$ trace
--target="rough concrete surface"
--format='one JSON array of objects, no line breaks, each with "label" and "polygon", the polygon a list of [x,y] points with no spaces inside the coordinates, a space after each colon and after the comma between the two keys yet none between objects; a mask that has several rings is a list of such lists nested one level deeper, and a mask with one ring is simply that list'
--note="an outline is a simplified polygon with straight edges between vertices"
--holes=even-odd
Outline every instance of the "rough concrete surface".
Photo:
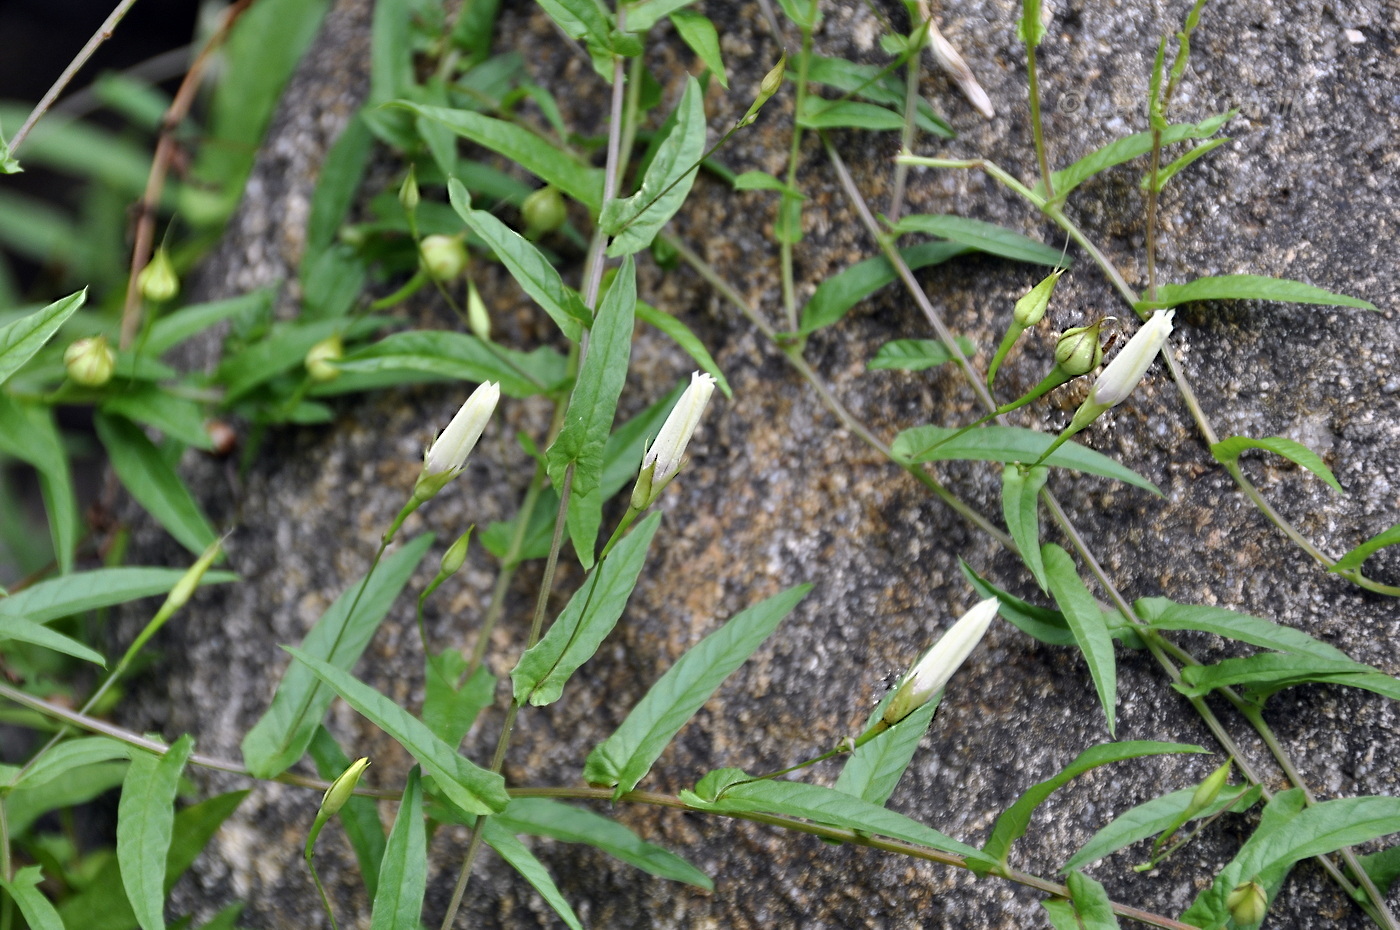
[{"label": "rough concrete surface", "polygon": [[[526,712],[505,771],[511,784],[577,784],[583,758],[683,651],[739,609],[801,581],[816,589],[680,735],[642,787],[675,793],[719,765],[765,772],[800,760],[854,729],[883,688],[974,596],[958,572],[958,558],[1021,595],[1044,601],[1009,555],[839,425],[780,353],[687,269],[666,274],[643,260],[641,295],[694,328],[730,377],[735,399],[715,398],[684,472],[662,500],[666,515],[648,570],[617,630],[556,706]],[[1303,470],[1252,452],[1244,468],[1272,504],[1332,556],[1395,522],[1400,511],[1400,387],[1394,242],[1400,233],[1400,14],[1379,4],[1224,0],[1207,8],[1173,116],[1186,121],[1238,107],[1228,143],[1178,176],[1163,199],[1162,280],[1241,272],[1283,276],[1369,299],[1381,312],[1251,302],[1199,304],[1179,310],[1174,352],[1220,435],[1292,436],[1320,452],[1349,493],[1340,497]],[[339,402],[334,426],[276,433],[244,482],[231,489],[223,466],[188,460],[212,516],[233,526],[228,556],[247,584],[203,593],[199,611],[163,638],[169,666],[148,686],[142,725],[195,734],[202,752],[236,757],[240,738],[265,709],[285,653],[367,561],[415,478],[422,444],[460,402],[460,388],[437,386]],[[1214,462],[1159,363],[1142,389],[1081,440],[1128,463],[1162,487],[1162,498],[1101,479],[1057,472],[1050,484],[1123,592],[1246,610],[1304,630],[1393,675],[1399,605],[1329,575],[1261,517]],[[720,819],[626,806],[615,814],[647,838],[677,850],[715,877],[713,894],[650,878],[585,847],[532,842],[587,927],[842,928],[1046,926],[1037,893],[947,868]],[[890,806],[975,845],[1007,803],[1108,735],[1083,659],[998,622],[955,683]],[[343,0],[285,99],[239,214],[203,282],[218,297],[291,277],[320,156],[366,88],[368,0]],[[1178,27],[1186,7],[1149,0],[1096,4],[1059,4],[1040,56],[1051,158],[1058,166],[1145,124],[1142,101],[1157,37]],[[177,892],[177,907],[207,913],[242,898],[247,927],[314,927],[325,921],[298,856],[318,798],[306,791],[260,785]],[[912,425],[964,423],[978,411],[953,371],[865,372],[883,341],[933,335],[908,296],[892,286],[810,341],[806,358],[839,398],[882,439]],[[1021,178],[1034,177],[1016,12],[1006,0],[970,0],[942,10],[943,31],[965,54],[999,111],[984,122],[938,73],[925,73],[921,89],[960,132],[956,141],[917,140],[920,154],[991,158]],[[1399,793],[1400,719],[1392,702],[1367,692],[1309,686],[1274,697],[1266,714],[1321,798]],[[1114,813],[1205,776],[1217,755],[1168,757],[1113,765],[1077,780],[1038,810],[1011,863],[1047,878]],[[705,175],[673,228],[777,326],[781,301],[771,193],[735,193]],[[544,429],[545,407],[508,401],[462,477],[408,525],[450,539],[466,525],[510,517],[529,472],[514,432]],[[984,366],[1015,301],[1041,272],[999,259],[969,256],[918,274],[949,326],[975,340]],[[1133,873],[1141,845],[1089,869],[1117,901],[1177,915],[1249,832],[1251,817],[1228,818],[1153,874]],[[815,137],[801,151],[807,239],[796,248],[798,292],[874,252]],[[499,47],[518,47],[578,132],[600,133],[604,86],[536,12],[508,4]],[[1141,163],[1095,178],[1070,199],[1069,212],[1139,288],[1144,283]],[[1119,648],[1118,737],[1217,744],[1147,656]],[[742,113],[779,49],[755,3],[704,2],[721,31],[734,91],[707,95],[712,139]],[[1000,223],[1060,246],[1059,232],[981,174],[914,170],[907,212],[952,213]],[[526,884],[490,854],[481,861],[459,927],[555,927],[559,922]],[[407,597],[372,642],[356,673],[410,708],[422,700],[420,649]],[[1361,927],[1366,922],[1312,863],[1299,866],[1266,924],[1276,928]],[[494,560],[477,548],[427,617],[436,643],[469,645],[494,579]],[[792,103],[786,93],[717,157],[734,170],[784,170]],[[622,406],[629,415],[682,380],[694,365],[654,333],[641,332]],[[897,133],[834,132],[831,138],[876,210],[886,210]],[[1060,287],[1044,333],[1125,308],[1081,251]],[[879,62],[879,20],[869,5],[824,2],[818,52]],[[329,828],[317,857],[346,926],[368,926],[368,906],[339,830]],[[329,723],[355,753],[374,756],[369,784],[401,785],[408,758],[339,704]],[[547,319],[495,274],[486,291],[507,343],[526,349],[552,338]],[[509,672],[526,624],[538,569],[519,575],[493,643],[495,671]],[[951,464],[936,474],[980,511],[1001,523],[997,471]],[[435,926],[446,905],[464,832],[445,828],[436,838],[425,919]],[[692,55],[665,24],[647,38],[647,61],[673,97]],[[1039,333],[1004,368],[1002,391],[1038,381],[1052,343]],[[1083,392],[1071,387],[1015,422],[1052,431],[1064,426]],[[487,760],[501,717],[488,712],[466,741],[472,759]],[[1257,741],[1220,705],[1251,759],[1280,784]],[[1367,563],[1373,578],[1400,585],[1400,550]],[[1203,658],[1224,653],[1221,640],[1184,637]],[[210,792],[246,782],[200,774]],[[142,537],[152,559],[164,551],[153,530]],[[580,578],[565,568],[558,603]],[[878,3],[879,16],[903,17],[902,6]]]}]

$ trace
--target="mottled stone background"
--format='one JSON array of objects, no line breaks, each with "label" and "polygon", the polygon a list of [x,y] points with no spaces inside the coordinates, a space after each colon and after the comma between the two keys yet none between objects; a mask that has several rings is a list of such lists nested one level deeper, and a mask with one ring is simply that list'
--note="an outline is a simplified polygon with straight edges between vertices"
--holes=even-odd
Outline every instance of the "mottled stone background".
[{"label": "mottled stone background", "polygon": [[[783,628],[687,727],[642,787],[674,792],[721,764],[767,771],[796,761],[851,731],[894,673],[974,598],[957,569],[958,557],[1028,597],[1023,571],[994,544],[840,427],[774,348],[687,269],[665,274],[642,262],[642,296],[691,325],[713,351],[736,393],[712,404],[686,471],[662,500],[666,516],[649,568],[618,629],[557,706],[526,712],[506,770],[512,784],[577,784],[583,757],[685,649],[741,608],[797,582],[817,585]],[[1277,507],[1334,556],[1396,521],[1400,508],[1400,385],[1394,268],[1400,209],[1397,151],[1400,17],[1394,5],[1223,0],[1207,8],[1175,116],[1190,121],[1236,106],[1230,142],[1174,180],[1164,200],[1161,270],[1165,281],[1241,271],[1290,277],[1371,299],[1383,312],[1251,303],[1196,305],[1179,311],[1175,350],[1221,434],[1290,435],[1322,454],[1349,493],[1340,498],[1304,471],[1252,454],[1245,468]],[[211,514],[234,527],[228,554],[247,584],[201,595],[200,609],[164,638],[167,662],[134,723],[197,735],[200,750],[229,757],[265,707],[287,657],[275,646],[298,640],[345,584],[365,570],[378,536],[411,488],[423,443],[461,400],[460,388],[437,386],[339,402],[334,426],[276,433],[246,480],[231,485],[223,465],[188,460]],[[1159,365],[1142,391],[1082,438],[1157,481],[1164,499],[1096,478],[1056,473],[1051,483],[1126,594],[1241,608],[1301,628],[1394,675],[1397,605],[1327,575],[1246,504],[1210,457]],[[716,878],[712,895],[647,877],[586,848],[532,844],[589,927],[1020,927],[1045,925],[1036,895],[1001,881],[719,819],[627,807],[616,814],[646,837],[677,849]],[[1001,808],[1107,735],[1084,661],[998,623],[957,681],[891,805],[965,841],[980,844]],[[326,147],[366,91],[369,0],[344,0],[288,92],[240,211],[200,285],[210,297],[293,279],[310,192]],[[1058,7],[1041,56],[1052,161],[1062,165],[1113,138],[1143,128],[1147,74],[1158,35],[1178,28],[1185,4],[1074,2]],[[205,913],[242,898],[248,927],[314,927],[325,921],[298,854],[317,799],[306,791],[260,786],[177,892],[178,905]],[[843,401],[884,439],[911,425],[966,421],[974,400],[950,371],[866,373],[865,364],[885,339],[932,335],[908,297],[892,287],[810,341],[807,358]],[[1307,687],[1274,698],[1267,715],[1322,797],[1396,793],[1400,722],[1390,701],[1357,691]],[[942,10],[943,31],[963,50],[998,109],[986,122],[936,72],[921,87],[960,132],[956,141],[919,140],[920,153],[991,157],[1021,177],[1032,177],[1022,58],[1009,1],[971,0]],[[1046,877],[1117,811],[1200,778],[1220,760],[1203,755],[1125,763],[1084,776],[1041,808],[1011,862]],[[781,302],[771,194],[734,192],[704,176],[673,228],[776,323]],[[529,470],[513,433],[544,428],[542,404],[508,402],[462,478],[409,525],[442,537],[512,514]],[[953,328],[990,347],[1037,269],[976,256],[920,273],[925,290]],[[800,293],[876,249],[854,218],[815,137],[802,150],[807,239],[796,249]],[[1173,915],[1185,907],[1251,827],[1229,819],[1156,873],[1132,873],[1140,847],[1090,869],[1116,899]],[[497,42],[520,51],[581,133],[602,133],[603,85],[536,12],[510,3]],[[713,137],[741,114],[780,49],[754,2],[702,3],[720,28],[734,91],[712,87],[706,103]],[[1136,164],[1085,184],[1069,211],[1139,285],[1144,207]],[[1212,743],[1148,658],[1120,650],[1119,738]],[[1060,245],[1056,231],[979,173],[913,173],[909,210],[977,216]],[[488,853],[479,865],[460,926],[516,928],[559,925],[526,884]],[[407,602],[386,622],[356,672],[411,708],[421,700],[420,648]],[[436,598],[428,622],[436,642],[469,644],[494,578],[494,560],[476,548],[457,581]],[[1283,891],[1270,927],[1362,927],[1364,919],[1307,863]],[[683,379],[694,365],[653,332],[640,332],[623,406],[630,415]],[[734,170],[784,169],[792,100],[785,94],[717,157]],[[817,51],[878,62],[879,20],[864,3],[825,3]],[[1123,309],[1101,277],[1082,257],[1058,292],[1046,331]],[[550,323],[496,272],[482,282],[504,340],[524,349],[552,339]],[[832,133],[876,209],[885,210],[896,134]],[[368,908],[339,830],[330,828],[317,856],[347,925],[367,926]],[[336,732],[374,760],[369,783],[400,785],[409,760],[343,706],[329,718]],[[504,674],[517,656],[538,570],[519,575],[495,642],[494,669]],[[694,57],[664,24],[647,39],[647,61],[673,98]],[[1000,514],[994,469],[950,465],[939,476],[985,514]],[[436,926],[448,898],[461,831],[438,834],[426,916]],[[1038,381],[1051,345],[1041,332],[1005,368],[1005,391]],[[1067,390],[1018,422],[1052,431],[1063,425],[1080,396]],[[501,715],[490,712],[467,741],[472,758],[487,759]],[[1400,585],[1400,553],[1370,562],[1372,576]],[[209,791],[243,785],[240,779],[200,775]],[[145,554],[176,558],[148,531]],[[1223,644],[1198,636],[1192,646],[1215,655]],[[564,571],[559,603],[580,577]],[[295,283],[283,284],[284,307],[295,307]]]}]

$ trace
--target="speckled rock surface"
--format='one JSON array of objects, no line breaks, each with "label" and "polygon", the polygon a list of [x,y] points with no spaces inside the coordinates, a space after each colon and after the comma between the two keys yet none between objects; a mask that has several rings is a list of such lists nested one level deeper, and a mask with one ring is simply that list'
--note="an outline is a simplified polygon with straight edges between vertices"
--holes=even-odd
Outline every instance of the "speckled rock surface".
[{"label": "speckled rock surface", "polygon": [[[526,713],[506,767],[511,784],[577,784],[583,757],[685,649],[741,608],[797,582],[817,585],[777,635],[725,685],[661,759],[643,787],[673,793],[722,764],[764,772],[796,762],[853,729],[884,686],[972,598],[957,558],[1025,596],[1032,596],[1014,559],[840,426],[774,347],[688,270],[665,275],[643,262],[642,296],[691,325],[729,375],[736,397],[714,402],[685,472],[668,494],[651,565],[616,632],[558,705]],[[1297,0],[1225,0],[1207,9],[1175,115],[1190,120],[1238,107],[1228,143],[1175,179],[1164,198],[1159,272],[1167,282],[1240,271],[1295,278],[1374,301],[1381,313],[1256,303],[1194,305],[1179,312],[1175,352],[1220,435],[1292,436],[1322,454],[1349,494],[1340,498],[1303,470],[1251,453],[1245,468],[1272,504],[1333,556],[1395,522],[1400,511],[1400,390],[1395,239],[1400,235],[1400,17],[1376,4],[1313,5]],[[202,752],[236,758],[240,738],[264,710],[285,654],[348,581],[364,571],[379,535],[412,486],[422,444],[460,401],[460,391],[436,386],[338,404],[335,426],[280,433],[233,491],[221,465],[189,460],[212,516],[235,527],[228,554],[248,584],[202,595],[202,609],[166,637],[165,691],[142,704],[143,725],[196,734]],[[1159,364],[1143,390],[1081,438],[1157,482],[1162,499],[1101,479],[1056,473],[1051,485],[1124,593],[1244,609],[1305,630],[1394,675],[1398,605],[1326,574],[1243,501],[1201,440]],[[616,814],[645,837],[675,848],[715,877],[712,895],[644,876],[591,850],[542,841],[533,844],[588,927],[762,928],[1043,927],[1037,894],[941,867],[727,821],[637,807]],[[997,623],[954,686],[890,806],[974,844],[1017,794],[1108,737],[1083,660]],[[320,155],[365,88],[368,2],[345,0],[288,94],[238,218],[204,276],[205,292],[219,297],[290,276]],[[1144,124],[1142,101],[1156,36],[1176,28],[1185,9],[1144,0],[1098,5],[1076,2],[1059,7],[1040,56],[1052,161],[1061,165]],[[177,904],[204,912],[243,899],[247,927],[318,927],[324,919],[298,854],[317,799],[306,791],[260,786],[179,890]],[[809,342],[807,360],[851,411],[886,441],[910,425],[965,422],[975,400],[951,371],[865,372],[883,341],[932,335],[908,296],[891,286]],[[1400,793],[1400,720],[1391,701],[1364,692],[1305,687],[1274,698],[1267,715],[1321,797]],[[960,132],[957,141],[919,140],[919,153],[992,159],[1020,177],[1032,177],[1022,66],[1009,2],[970,0],[943,11],[944,32],[963,50],[999,110],[985,122],[935,73],[921,87]],[[1117,811],[1203,777],[1219,757],[1174,757],[1115,765],[1080,779],[1043,806],[1011,857],[1016,867],[1047,876]],[[735,193],[706,177],[673,228],[777,326],[781,302],[771,194]],[[464,476],[408,525],[443,538],[512,514],[529,472],[514,431],[543,429],[549,412],[537,403],[507,403]],[[988,347],[1037,271],[997,259],[964,258],[918,275],[948,325]],[[801,152],[807,238],[797,249],[798,293],[874,252],[815,138]],[[1230,819],[1154,874],[1132,873],[1140,847],[1090,869],[1116,899],[1169,915],[1181,912],[1248,830]],[[1137,164],[1090,181],[1071,200],[1069,212],[1140,287],[1144,207]],[[1119,648],[1119,738],[1214,743],[1148,657]],[[595,133],[603,87],[538,16],[512,9],[500,42],[523,50],[538,81],[560,92],[566,121]],[[1002,223],[1059,246],[1056,230],[980,173],[912,172],[908,212],[954,213]],[[755,3],[705,3],[720,28],[735,90],[706,98],[712,134],[733,122],[779,50]],[[459,927],[554,927],[558,922],[524,883],[490,855],[480,863]],[[401,604],[372,643],[356,673],[409,707],[422,700],[420,652],[410,609]],[[477,549],[427,617],[436,643],[469,645],[494,581],[494,561]],[[1285,888],[1269,927],[1363,927],[1363,917],[1308,863]],[[792,101],[781,96],[719,156],[733,170],[784,169]],[[683,378],[693,364],[650,332],[640,334],[623,406],[630,415]],[[886,209],[896,134],[837,132],[830,137],[877,211]],[[863,3],[827,3],[817,51],[879,61],[877,16]],[[1124,308],[1082,253],[1057,294],[1047,331]],[[348,926],[368,926],[368,908],[339,830],[329,829],[317,857]],[[527,349],[550,337],[548,321],[498,277],[484,283],[507,342]],[[408,759],[340,705],[329,724],[375,761],[368,782],[401,785]],[[496,672],[507,673],[521,642],[538,570],[517,576],[494,644]],[[996,471],[950,464],[937,475],[981,512],[1001,521]],[[436,926],[448,899],[462,832],[446,828],[435,838],[426,919]],[[673,89],[692,56],[665,25],[648,38],[648,64]],[[1050,357],[1047,337],[1030,340],[1004,371],[1004,390],[1032,385]],[[1068,389],[1017,422],[1051,431],[1063,426],[1082,394]],[[489,712],[466,741],[472,758],[487,759],[501,717]],[[1400,585],[1400,551],[1370,561],[1371,576]],[[209,791],[243,785],[239,779],[200,775]],[[1243,740],[1250,758],[1275,777],[1256,740]],[[1220,654],[1221,641],[1187,640],[1202,656]],[[570,592],[580,576],[565,569],[558,590]]]}]

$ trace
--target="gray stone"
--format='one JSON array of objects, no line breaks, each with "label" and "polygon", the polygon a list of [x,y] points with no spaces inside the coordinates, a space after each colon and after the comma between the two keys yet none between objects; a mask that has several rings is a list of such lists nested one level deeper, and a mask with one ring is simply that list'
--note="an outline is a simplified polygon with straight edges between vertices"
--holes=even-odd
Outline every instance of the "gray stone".
[{"label": "gray stone", "polygon": [[[556,706],[525,711],[505,769],[511,785],[579,785],[582,760],[683,651],[738,610],[793,584],[815,582],[812,595],[681,733],[641,788],[674,794],[717,766],[769,772],[817,753],[857,727],[883,688],[973,598],[957,561],[1042,604],[1017,561],[836,422],[775,348],[687,269],[665,274],[643,261],[642,296],[693,327],[731,378],[734,400],[715,399],[683,473],[662,499],[666,518],[642,582],[617,630]],[[1397,98],[1400,27],[1394,8],[1238,0],[1207,8],[1173,117],[1191,121],[1237,106],[1228,143],[1178,176],[1164,195],[1159,271],[1164,282],[1238,271],[1293,278],[1374,301],[1382,312],[1250,302],[1195,305],[1178,311],[1175,353],[1220,435],[1292,436],[1321,453],[1349,493],[1340,498],[1304,470],[1251,452],[1244,468],[1273,505],[1334,557],[1394,522],[1400,509],[1400,396],[1396,392]],[[379,536],[413,485],[422,445],[462,399],[459,388],[437,386],[338,403],[334,426],[275,433],[245,480],[231,490],[223,464],[187,462],[213,517],[235,528],[227,549],[245,584],[205,593],[184,624],[164,635],[168,661],[141,710],[168,733],[194,732],[202,752],[233,758],[287,662],[277,643],[297,643],[327,604],[367,566]],[[1141,391],[1080,438],[1156,481],[1164,498],[1097,478],[1056,472],[1050,484],[1122,592],[1246,610],[1304,630],[1393,675],[1396,603],[1327,574],[1257,513],[1214,462],[1159,363]],[[1037,892],[945,867],[728,820],[635,805],[615,809],[623,823],[687,856],[716,879],[712,895],[645,876],[590,849],[540,841],[532,844],[588,927],[1017,927],[1046,925]],[[977,845],[1003,807],[1108,735],[1083,659],[998,623],[953,684],[891,807]],[[238,216],[202,281],[212,297],[292,278],[320,156],[366,90],[368,2],[344,0],[287,95]],[[1143,103],[1156,37],[1179,27],[1183,6],[1134,1],[1058,8],[1040,57],[1052,162],[1061,165],[1146,124]],[[1118,811],[1201,778],[1222,759],[1207,730],[1148,655],[1119,648],[1118,738],[1201,742],[1216,755],[1159,757],[1102,768],[1064,788],[1037,812],[1011,864],[1046,878]],[[206,913],[243,898],[248,926],[317,927],[325,920],[298,856],[318,798],[306,790],[261,784],[178,890],[178,906]],[[980,412],[952,370],[866,373],[865,363],[885,340],[933,335],[907,294],[892,286],[810,341],[805,356],[838,398],[883,440],[912,425],[963,423]],[[1397,716],[1389,700],[1361,691],[1306,686],[1272,698],[1266,715],[1320,798],[1397,793]],[[921,87],[961,133],[956,141],[918,140],[920,154],[991,158],[1023,179],[1035,176],[1013,3],[973,0],[942,11],[943,31],[965,54],[999,111],[983,122],[939,74],[926,74]],[[705,175],[673,229],[782,329],[771,193],[738,193]],[[463,476],[407,526],[449,540],[467,526],[510,517],[529,474],[515,431],[543,432],[547,408],[509,401]],[[1133,873],[1142,845],[1089,869],[1116,900],[1175,916],[1247,836],[1254,817],[1228,817],[1154,873]],[[971,256],[919,273],[936,309],[989,356],[1015,301],[1042,272],[998,259]],[[799,293],[875,250],[810,133],[801,153],[807,239],[796,248]],[[499,42],[519,49],[579,132],[602,132],[603,85],[536,12],[509,10]],[[1073,196],[1068,211],[1141,288],[1144,202],[1137,163],[1092,180]],[[980,172],[912,171],[908,212],[951,213],[1002,223],[1059,246],[1059,232]],[[723,34],[734,91],[706,97],[712,136],[741,114],[778,50],[755,3],[706,3]],[[1082,253],[1060,287],[1048,320],[1003,369],[1002,396],[1035,383],[1048,362],[1053,331],[1126,308]],[[410,708],[422,701],[421,655],[408,597],[372,642],[356,673]],[[480,861],[460,926],[557,926],[540,898],[489,853]],[[464,571],[429,603],[428,627],[435,644],[470,646],[494,579],[495,561],[475,546]],[[1271,928],[1362,927],[1366,921],[1311,862],[1298,867],[1271,915]],[[734,170],[783,170],[792,101],[785,93],[717,157]],[[682,380],[694,365],[666,341],[642,331],[623,402],[629,416]],[[896,133],[831,133],[875,210],[886,210]],[[411,761],[384,736],[339,704],[328,721],[352,754],[375,758],[366,783],[399,786]],[[868,5],[827,3],[817,51],[876,62],[879,23]],[[507,343],[527,348],[551,339],[549,322],[495,271],[481,280]],[[318,860],[346,926],[368,926],[368,905],[339,829],[323,833]],[[519,651],[540,571],[529,567],[512,584],[491,667],[504,677]],[[939,480],[999,524],[999,474],[987,466],[942,465]],[[435,837],[426,919],[437,926],[449,895],[465,831],[446,827]],[[692,55],[664,25],[648,39],[648,63],[673,93]],[[1069,387],[1013,422],[1054,431],[1066,424],[1084,389]],[[1282,778],[1227,705],[1211,702],[1276,789]],[[502,717],[490,711],[467,738],[468,755],[487,761]],[[1400,549],[1368,562],[1370,576],[1400,585]],[[1230,651],[1219,639],[1182,637],[1204,659]],[[247,784],[235,776],[199,774],[209,792]],[[147,529],[141,551],[179,559]],[[555,606],[581,578],[564,566]],[[827,764],[808,777],[829,785],[838,770]]]}]

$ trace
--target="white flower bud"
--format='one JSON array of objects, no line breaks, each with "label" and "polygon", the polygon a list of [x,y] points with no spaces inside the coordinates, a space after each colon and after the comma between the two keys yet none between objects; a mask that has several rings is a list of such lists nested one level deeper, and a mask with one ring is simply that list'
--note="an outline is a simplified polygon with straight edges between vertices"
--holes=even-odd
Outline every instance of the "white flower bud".
[{"label": "white flower bud", "polygon": [[1154,314],[1118,353],[1097,378],[1086,404],[1105,409],[1115,406],[1127,398],[1142,379],[1151,363],[1161,349],[1173,328],[1174,310]]},{"label": "white flower bud", "polygon": [[1236,886],[1227,896],[1226,905],[1231,917],[1238,926],[1247,926],[1261,922],[1268,911],[1268,899],[1266,891],[1257,881],[1250,881]]},{"label": "white flower bud", "polygon": [[68,346],[63,356],[66,372],[73,382],[84,387],[99,387],[107,383],[111,378],[115,368],[116,357],[105,336],[99,335],[95,337],[78,339]]},{"label": "white flower bud", "polygon": [[995,598],[989,598],[977,604],[961,617],[919,660],[897,685],[895,694],[886,707],[881,721],[888,726],[893,726],[927,703],[952,677],[982,639],[999,609],[999,601]]},{"label": "white flower bud", "polygon": [[420,254],[424,267],[431,278],[438,281],[450,281],[461,275],[466,268],[468,259],[466,246],[460,237],[436,234],[423,238],[420,247]]},{"label": "white flower bud", "polygon": [[313,381],[326,382],[336,379],[341,373],[333,364],[344,356],[344,349],[342,337],[337,334],[322,340],[311,347],[304,358],[304,366]]},{"label": "white flower bud", "polygon": [[462,406],[446,428],[425,451],[423,469],[415,487],[414,497],[421,502],[432,497],[460,472],[488,422],[498,402],[500,394],[499,383],[483,382],[472,394]]},{"label": "white flower bud", "polygon": [[682,466],[685,449],[701,418],[715,387],[715,379],[710,374],[698,372],[692,372],[691,382],[672,410],[657,436],[643,457],[640,476],[632,498],[632,506],[640,511],[654,502],[667,482],[677,474]]}]

